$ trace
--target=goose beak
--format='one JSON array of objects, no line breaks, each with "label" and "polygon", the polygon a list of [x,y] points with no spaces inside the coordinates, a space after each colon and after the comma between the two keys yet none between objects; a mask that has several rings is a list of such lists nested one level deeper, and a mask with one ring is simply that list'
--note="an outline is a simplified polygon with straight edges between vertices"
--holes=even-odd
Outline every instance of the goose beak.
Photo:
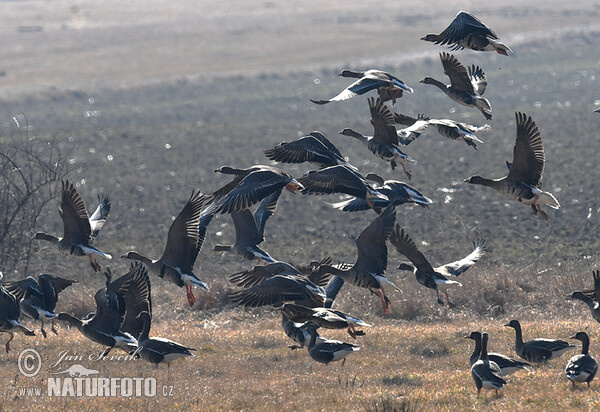
[{"label": "goose beak", "polygon": [[569,337],[569,339],[577,339],[576,336],[577,335],[572,335],[574,336]]},{"label": "goose beak", "polygon": [[292,181],[286,185],[286,190],[288,190],[290,192],[295,194],[297,191],[305,189],[304,188],[304,186],[294,179],[292,179]]},{"label": "goose beak", "polygon": [[511,327],[509,323],[508,323],[503,326],[507,327]]}]

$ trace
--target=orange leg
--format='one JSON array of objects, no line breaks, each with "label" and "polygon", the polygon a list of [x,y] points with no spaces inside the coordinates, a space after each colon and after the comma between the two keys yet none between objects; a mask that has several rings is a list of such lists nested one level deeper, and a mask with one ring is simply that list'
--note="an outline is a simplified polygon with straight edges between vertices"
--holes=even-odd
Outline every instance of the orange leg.
[{"label": "orange leg", "polygon": [[51,321],[51,331],[57,335],[58,335],[58,330],[56,328],[54,317]]},{"label": "orange leg", "polygon": [[412,176],[410,172],[409,173],[405,167],[404,162],[401,161],[400,163],[402,167],[405,174],[408,178],[410,180]]},{"label": "orange leg", "polygon": [[389,301],[385,295],[383,288],[382,287],[379,291],[379,296],[381,300],[384,312],[384,314],[387,314],[389,307]]},{"label": "orange leg", "polygon": [[15,335],[11,332],[9,332],[11,335],[10,339],[6,342],[5,346],[6,352],[7,354],[10,350],[10,345],[9,345],[12,340],[13,340],[14,336]]},{"label": "orange leg", "polygon": [[193,306],[196,301],[196,299],[192,291],[193,286],[190,286],[186,285],[186,289],[188,302],[190,306]]},{"label": "orange leg", "polygon": [[446,300],[449,307],[451,308],[455,307],[455,305],[449,301],[449,297],[447,291],[445,293],[446,296]]}]

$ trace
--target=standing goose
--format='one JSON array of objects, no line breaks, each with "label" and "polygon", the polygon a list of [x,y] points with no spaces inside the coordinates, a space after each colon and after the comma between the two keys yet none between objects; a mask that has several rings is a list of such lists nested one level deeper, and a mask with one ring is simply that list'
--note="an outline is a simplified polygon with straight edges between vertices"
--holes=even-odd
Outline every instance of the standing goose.
[{"label": "standing goose", "polygon": [[[365,136],[349,128],[345,128],[338,133],[355,138],[362,142],[372,153],[390,163],[393,171],[399,161],[406,176],[410,179],[411,175],[406,169],[404,162],[407,161],[416,164],[416,161],[400,149],[400,140],[395,125],[394,113],[385,105],[381,99],[368,98],[368,100],[371,116],[371,121],[374,131],[373,136]],[[402,140],[407,144],[413,140],[408,139]]]},{"label": "standing goose", "polygon": [[449,77],[451,84],[447,85],[431,77],[426,77],[419,82],[421,83],[435,85],[454,101],[464,106],[478,108],[487,120],[492,120],[492,108],[488,100],[482,96],[487,88],[487,81],[484,71],[478,66],[473,65],[466,69],[451,53],[442,52],[440,55],[445,74]]},{"label": "standing goose", "polygon": [[519,357],[530,363],[545,363],[550,360],[561,356],[568,350],[576,348],[576,346],[571,345],[566,341],[551,339],[545,339],[541,338],[535,339],[523,343],[522,336],[521,326],[518,320],[512,320],[505,326],[514,328],[516,333],[515,342],[515,350]]},{"label": "standing goose", "polygon": [[386,243],[392,231],[396,216],[394,208],[391,204],[364,230],[360,234],[356,239],[357,259],[354,265],[348,268],[340,268],[327,264],[319,266],[319,273],[330,273],[334,275],[331,282],[336,282],[338,277],[348,283],[365,288],[380,297],[384,312],[387,313],[390,303],[385,293],[384,285],[389,285],[401,292],[399,288],[386,277],[384,273],[387,267],[388,257]]},{"label": "standing goose", "polygon": [[169,369],[170,363],[177,359],[190,356],[194,356],[191,351],[195,351],[196,349],[182,345],[169,339],[154,337],[149,337],[149,333],[151,326],[151,315],[147,312],[141,312],[138,316],[142,323],[143,327],[138,339],[139,348],[138,352],[141,358],[153,363],[158,366],[161,363],[166,362]]},{"label": "standing goose", "polygon": [[576,291],[571,294],[570,298],[582,301],[587,304],[589,308],[592,315],[593,319],[600,323],[600,270],[595,270],[597,271],[593,271],[594,283],[594,290]]},{"label": "standing goose", "polygon": [[465,48],[477,51],[495,51],[499,54],[506,55],[513,52],[509,47],[500,41],[497,35],[474,15],[465,11],[459,11],[455,18],[447,28],[439,34],[428,34],[420,39],[442,45],[448,44],[452,50],[460,50]]},{"label": "standing goose", "polygon": [[315,131],[299,139],[291,142],[283,142],[272,149],[265,150],[264,152],[268,158],[276,162],[289,163],[299,163],[308,162],[316,165],[321,168],[338,165],[343,165],[355,169],[354,166],[350,165],[342,155],[335,145],[328,140],[321,132]]},{"label": "standing goose", "polygon": [[[379,214],[386,207],[390,204],[397,206],[407,203],[414,203],[426,208],[433,203],[432,200],[425,196],[419,191],[413,187],[403,182],[395,180],[386,180],[373,173],[366,175],[366,179],[376,182],[378,185],[375,190],[387,197],[389,200],[375,199],[373,209]],[[343,201],[332,204],[334,208],[350,212],[366,210],[371,208],[365,200],[354,197]]]},{"label": "standing goose", "polygon": [[383,101],[392,100],[394,105],[398,98],[402,97],[404,91],[412,93],[413,89],[409,87],[402,81],[395,76],[387,72],[379,70],[373,69],[363,72],[348,70],[346,69],[339,73],[339,76],[359,79],[353,83],[333,98],[326,100],[316,100],[310,99],[313,103],[321,105],[334,101],[340,101],[347,100],[356,96],[364,94],[371,90],[377,89],[380,97]]},{"label": "standing goose", "polygon": [[[44,319],[51,319],[51,331],[56,334],[59,334],[54,324],[55,319],[58,315],[54,312],[58,299],[58,294],[63,290],[70,286],[77,281],[62,278],[46,274],[40,274],[37,280],[30,276],[25,279],[18,281],[5,283],[6,289],[15,295],[20,302],[20,307],[23,313],[35,320],[40,320],[41,324],[41,332],[45,339],[47,334],[44,328]],[[28,293],[29,290],[39,291],[39,293]]]},{"label": "standing goose", "polygon": [[357,327],[371,327],[372,325],[368,324],[360,319],[351,316],[337,310],[322,307],[316,308],[309,308],[304,306],[287,303],[278,308],[289,321],[297,323],[303,323],[310,322],[319,327],[330,329],[347,329],[348,334],[356,340],[356,336],[364,335],[363,331],[356,330]]},{"label": "standing goose", "polygon": [[310,171],[301,178],[299,180],[303,187],[302,193],[319,195],[337,193],[343,193],[364,200],[370,207],[374,207],[375,201],[380,200],[387,201],[387,197],[373,188],[364,177],[354,170],[342,165],[325,168],[319,171]]},{"label": "standing goose", "polygon": [[142,262],[151,272],[162,278],[170,281],[181,287],[186,286],[186,295],[190,306],[194,305],[196,299],[193,293],[193,287],[196,286],[209,293],[209,287],[194,274],[193,269],[196,259],[205,239],[207,227],[214,215],[219,205],[214,203],[202,211],[203,202],[205,198],[202,193],[193,191],[187,203],[170,226],[168,233],[165,249],[161,258],[157,260],[153,260],[135,251],[130,251],[120,257]]},{"label": "standing goose", "polygon": [[413,271],[418,282],[426,287],[436,291],[436,297],[439,304],[443,304],[439,296],[440,289],[445,293],[448,306],[455,307],[449,300],[447,289],[454,286],[463,286],[460,282],[448,279],[448,276],[458,276],[467,270],[473,265],[482,257],[486,250],[484,246],[484,240],[480,239],[472,244],[475,246],[473,251],[463,259],[438,267],[434,269],[422,253],[417,248],[415,243],[405,231],[397,223],[390,237],[390,241],[397,251],[405,256],[410,260],[412,264],[402,263],[397,269]]},{"label": "standing goose", "polygon": [[[496,363],[499,367],[502,376],[507,376],[519,370],[527,370],[527,366],[531,366],[529,363],[520,361],[498,353],[488,353],[489,360]],[[482,335],[480,331],[475,331],[464,337],[475,341],[475,348],[469,360],[471,367],[479,359],[481,351],[481,343]]]},{"label": "standing goose", "polygon": [[274,263],[275,261],[267,252],[261,249],[258,245],[264,241],[264,229],[267,219],[276,211],[277,203],[281,191],[277,191],[272,193],[263,200],[257,209],[254,214],[248,209],[244,209],[238,212],[232,212],[231,215],[234,224],[236,236],[236,242],[232,245],[215,245],[213,251],[232,251],[240,255],[249,260],[258,259],[259,262]]},{"label": "standing goose", "polygon": [[129,353],[138,347],[137,339],[130,333],[123,330],[129,312],[129,317],[138,316],[134,308],[146,307],[150,294],[150,283],[148,274],[144,267],[139,263],[132,266],[129,272],[112,282],[113,273],[109,270],[105,270],[106,285],[95,294],[96,312],[84,320],[63,312],[58,315],[58,320],[67,321],[76,327],[87,338],[106,347],[101,357],[107,356],[114,346]]},{"label": "standing goose", "polygon": [[566,367],[565,372],[568,379],[571,380],[573,389],[575,388],[575,382],[586,382],[588,387],[589,387],[597,372],[598,368],[598,361],[588,353],[589,347],[589,338],[586,332],[580,331],[569,339],[576,339],[582,341],[582,349],[581,354],[573,356],[569,361]]},{"label": "standing goose", "polygon": [[48,241],[54,243],[63,254],[81,257],[88,256],[90,261],[91,266],[95,272],[99,272],[101,268],[97,262],[95,256],[101,256],[110,260],[112,256],[104,253],[92,246],[92,243],[107,219],[111,205],[108,196],[99,197],[100,203],[90,218],[83,201],[73,184],[68,181],[62,181],[62,188],[61,201],[59,209],[59,213],[63,222],[63,237],[61,238],[42,232],[35,233],[34,239]]},{"label": "standing goose", "polygon": [[336,361],[343,360],[342,365],[343,366],[345,362],[345,358],[351,353],[355,351],[359,351],[360,349],[357,345],[350,343],[346,343],[333,340],[317,341],[317,326],[309,322],[308,327],[308,331],[312,334],[308,346],[308,352],[312,359],[318,362],[326,364]]},{"label": "standing goose", "polygon": [[274,167],[262,165],[257,165],[244,169],[235,168],[227,166],[223,166],[214,171],[224,174],[230,174],[235,176],[231,182],[211,194],[204,197],[204,203],[210,202],[215,203],[219,206],[218,210],[222,213],[230,213],[248,208],[273,193],[277,192],[281,192],[284,187],[289,191],[293,193],[302,189],[302,185],[290,175],[282,170]]},{"label": "standing goose", "polygon": [[522,113],[516,112],[517,137],[514,148],[513,161],[510,165],[508,176],[497,179],[488,179],[477,175],[469,177],[465,182],[487,186],[509,198],[531,206],[535,214],[539,214],[543,219],[548,219],[547,214],[541,210],[540,204],[545,204],[555,209],[560,208],[560,204],[551,193],[541,190],[541,183],[545,162],[545,156],[541,136],[535,123],[532,118]]},{"label": "standing goose", "polygon": [[234,303],[249,307],[257,307],[267,305],[280,305],[285,302],[295,301],[322,307],[325,303],[325,291],[323,287],[330,277],[314,271],[310,276],[305,276],[293,266],[285,262],[276,262],[262,266],[257,266],[250,270],[234,274],[229,277],[229,281],[245,289],[229,293],[228,298]]},{"label": "standing goose", "polygon": [[3,274],[0,271],[0,332],[5,332],[10,334],[10,338],[5,344],[6,353],[10,352],[10,343],[14,337],[13,331],[20,330],[27,336],[35,336],[35,333],[30,329],[21,324],[18,320],[20,313],[19,300],[2,285]]},{"label": "standing goose", "polygon": [[481,337],[481,352],[479,358],[471,367],[471,374],[477,389],[477,397],[479,397],[482,388],[486,389],[495,390],[498,395],[498,389],[502,389],[507,382],[502,378],[500,368],[497,364],[489,359],[487,352],[488,333],[483,333]]}]

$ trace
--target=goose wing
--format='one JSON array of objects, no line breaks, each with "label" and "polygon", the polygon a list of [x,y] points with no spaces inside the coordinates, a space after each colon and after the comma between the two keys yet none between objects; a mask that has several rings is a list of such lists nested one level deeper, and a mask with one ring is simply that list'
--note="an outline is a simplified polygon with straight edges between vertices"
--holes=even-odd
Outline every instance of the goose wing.
[{"label": "goose wing", "polygon": [[120,326],[121,331],[129,333],[137,339],[142,331],[143,327],[143,321],[138,316],[141,312],[146,312],[151,315],[152,314],[151,293],[151,285],[147,270],[141,263],[136,263],[131,266],[130,271],[125,275],[128,280],[128,284],[127,288],[123,290],[126,310],[126,314]]},{"label": "goose wing", "polygon": [[35,278],[29,276],[26,278],[21,280],[15,281],[10,281],[4,282],[3,287],[15,297],[18,302],[31,296],[38,298],[43,301],[43,293],[38,283]]},{"label": "goose wing", "polygon": [[[466,38],[469,34],[475,34],[487,37],[488,36],[497,39],[497,35],[475,16],[468,12],[464,11],[460,11],[455,18],[446,29],[437,36],[437,40],[433,43],[442,45],[449,44],[455,44]],[[457,46],[456,49],[462,49],[462,46]]]},{"label": "goose wing", "polygon": [[57,303],[59,293],[78,281],[63,278],[46,274],[39,274],[38,279],[39,287],[42,292],[44,305],[45,309],[53,311]]},{"label": "goose wing", "polygon": [[184,272],[191,272],[200,249],[205,238],[200,236],[200,217],[203,203],[205,199],[201,192],[192,191],[190,198],[184,207],[179,213],[171,225],[168,234],[166,246],[161,261],[166,264],[179,268]]},{"label": "goose wing", "polygon": [[513,157],[513,161],[507,177],[510,180],[524,183],[535,187],[539,185],[541,181],[544,169],[545,157],[541,136],[535,123],[530,116],[516,112],[517,134]]},{"label": "goose wing", "polygon": [[372,97],[368,99],[371,116],[371,123],[374,129],[373,140],[385,144],[398,144],[398,136],[396,131],[394,114],[384,103],[380,98],[376,99]]},{"label": "goose wing", "polygon": [[443,51],[440,56],[444,71],[445,74],[449,77],[452,88],[469,94],[474,94],[475,92],[473,85],[465,67],[458,61],[454,55]]},{"label": "goose wing", "polygon": [[332,166],[338,163],[334,160],[334,154],[318,139],[313,136],[306,136],[295,141],[289,142],[282,142],[273,149],[269,149],[264,151],[268,158],[275,161],[285,163],[298,163],[309,162],[321,165]]},{"label": "goose wing", "polygon": [[278,304],[284,302],[310,300],[318,302],[319,306],[324,305],[323,297],[316,293],[317,287],[307,282],[303,282],[294,277],[276,275],[259,283],[249,288],[234,292],[228,294],[230,301],[244,306],[255,307]]},{"label": "goose wing", "polygon": [[364,230],[361,233],[356,240],[358,255],[357,260],[354,267],[376,275],[381,275],[387,267],[387,260],[388,256],[387,251],[386,242],[390,236],[394,226],[396,215],[394,207],[390,205]]},{"label": "goose wing", "polygon": [[415,243],[399,224],[396,225],[390,236],[390,241],[397,251],[408,258],[417,269],[431,273],[434,272],[434,269],[422,253],[417,248]]},{"label": "goose wing", "polygon": [[474,249],[471,253],[464,258],[460,260],[446,264],[435,269],[435,271],[440,273],[446,275],[458,276],[464,272],[477,262],[486,252],[485,243],[485,239],[479,239],[473,243]]},{"label": "goose wing", "polygon": [[305,188],[301,191],[305,194],[320,194],[343,193],[362,199],[366,198],[367,184],[364,179],[360,177],[357,173],[342,165],[338,165],[323,169],[319,171],[310,171],[298,180]]},{"label": "goose wing", "polygon": [[85,245],[90,243],[92,239],[92,232],[89,217],[83,201],[73,184],[68,181],[62,181],[62,192],[59,213],[63,221],[64,235],[64,239],[72,243]]},{"label": "goose wing", "polygon": [[479,95],[483,95],[486,89],[487,85],[487,79],[482,69],[479,66],[473,65],[468,67],[468,75],[473,87],[474,91]]},{"label": "goose wing", "polygon": [[254,213],[254,218],[258,231],[261,236],[264,236],[264,229],[266,222],[275,212],[277,208],[277,203],[279,198],[281,194],[281,191],[275,191],[263,199],[261,203]]},{"label": "goose wing", "polygon": [[110,212],[111,206],[110,198],[107,196],[102,197],[98,196],[99,204],[96,209],[92,215],[89,219],[90,225],[92,232],[92,238],[96,237],[103,226]]},{"label": "goose wing", "polygon": [[244,209],[239,211],[230,213],[233,220],[236,234],[236,244],[247,245],[258,245],[264,240],[262,235],[257,227],[257,223],[253,214],[249,209]]}]

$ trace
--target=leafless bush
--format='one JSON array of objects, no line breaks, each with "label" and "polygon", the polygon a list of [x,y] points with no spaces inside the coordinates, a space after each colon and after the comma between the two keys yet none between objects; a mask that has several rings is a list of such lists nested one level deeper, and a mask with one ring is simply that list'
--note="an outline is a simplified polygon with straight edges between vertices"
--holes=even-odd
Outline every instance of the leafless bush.
[{"label": "leafless bush", "polygon": [[60,181],[70,172],[66,154],[61,151],[56,137],[45,140],[34,136],[30,137],[25,116],[16,116],[12,118],[16,126],[15,133],[4,139],[0,136],[0,214],[0,267],[5,271],[21,268],[27,274],[31,247],[31,240],[37,220],[46,204],[57,196],[60,189]]}]

